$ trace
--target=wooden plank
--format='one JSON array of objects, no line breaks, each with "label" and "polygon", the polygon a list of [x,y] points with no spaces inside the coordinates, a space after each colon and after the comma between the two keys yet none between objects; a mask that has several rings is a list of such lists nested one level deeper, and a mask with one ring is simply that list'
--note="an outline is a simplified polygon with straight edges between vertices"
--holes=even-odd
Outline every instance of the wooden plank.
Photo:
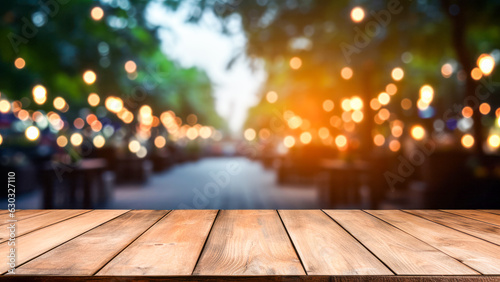
[{"label": "wooden plank", "polygon": [[221,210],[215,222],[199,261],[194,271],[193,275],[306,275],[278,215],[275,210]]},{"label": "wooden plank", "polygon": [[[37,216],[33,216],[21,221],[16,222],[16,233],[17,237],[18,237],[33,231],[53,224],[84,213],[89,212],[89,210],[50,210],[46,213],[42,213]],[[9,230],[6,228],[1,228],[4,226],[0,226],[0,243],[4,242],[8,240],[9,234]]]},{"label": "wooden plank", "polygon": [[495,214],[500,215],[500,210],[482,210],[482,211]]},{"label": "wooden plank", "polygon": [[489,213],[483,211],[477,210],[441,210],[443,211],[455,214],[466,217],[485,222],[497,225],[500,225],[500,215]]},{"label": "wooden plank", "polygon": [[393,271],[399,275],[455,275],[478,274],[478,273],[454,259],[406,233],[362,211],[356,210],[324,210],[329,215],[376,255],[380,259]]},{"label": "wooden plank", "polygon": [[488,241],[495,244],[500,245],[500,226],[493,225],[488,223],[468,218],[453,214],[435,210],[406,210],[404,211],[427,219],[440,224],[463,232]]},{"label": "wooden plank", "polygon": [[51,210],[18,210],[14,213],[15,217],[13,218],[10,217],[10,213],[8,211],[4,214],[1,215],[2,220],[0,223],[0,227],[10,224],[6,221],[14,219],[18,221],[27,219],[35,216],[39,216],[47,213]]},{"label": "wooden plank", "polygon": [[469,275],[465,276],[405,276],[394,275],[390,276],[371,275],[367,276],[361,275],[329,276],[214,276],[120,276],[50,276],[46,275],[42,276],[11,275],[5,280],[23,282],[27,281],[32,282],[89,282],[104,281],[137,282],[135,281],[146,282],[199,282],[203,281],[212,282],[221,282],[225,281],[232,282],[236,281],[253,282],[260,282],[264,281],[269,282],[368,282],[460,282],[464,281],[469,282],[499,282],[500,276],[489,276],[477,275],[473,276]]},{"label": "wooden plank", "polygon": [[485,241],[419,217],[400,211],[381,211],[368,211],[372,214],[384,220],[417,238],[427,243],[467,265],[483,274],[500,274],[500,246],[495,245]]},{"label": "wooden plank", "polygon": [[[129,210],[95,210],[47,227],[27,234],[16,239],[16,259],[17,265],[22,264],[63,243],[85,232],[110,220],[128,211]],[[0,254],[7,254],[12,246],[7,245],[9,242],[0,243]],[[8,263],[0,264],[0,273],[6,272],[9,268]]]},{"label": "wooden plank", "polygon": [[151,226],[167,213],[167,211],[143,210],[131,211],[112,220],[38,257],[25,264],[17,269],[17,274],[58,275],[93,275],[109,261]]},{"label": "wooden plank", "polygon": [[392,275],[392,272],[386,267],[372,254],[346,231],[320,210],[280,210],[279,213],[296,249],[308,275]]},{"label": "wooden plank", "polygon": [[162,219],[141,236],[96,274],[97,275],[191,275],[202,250],[204,244],[217,214],[217,210],[177,210],[172,212]]}]

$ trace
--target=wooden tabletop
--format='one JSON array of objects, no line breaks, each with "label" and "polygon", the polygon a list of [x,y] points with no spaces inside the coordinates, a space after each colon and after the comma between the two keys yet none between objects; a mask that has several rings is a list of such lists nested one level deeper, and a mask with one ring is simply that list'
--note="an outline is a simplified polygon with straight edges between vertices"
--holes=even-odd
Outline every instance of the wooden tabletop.
[{"label": "wooden tabletop", "polygon": [[[180,278],[184,280],[216,280],[225,279],[262,280],[302,280],[327,281],[332,278],[341,281],[362,281],[366,279],[389,281],[397,280],[418,281],[423,277],[437,281],[461,278],[484,281],[498,281],[500,277],[500,210],[253,210],[23,210],[16,212],[16,275],[5,274],[9,268],[7,263],[0,264],[3,278],[25,279],[24,275],[37,275],[29,278],[35,281],[82,280],[108,278],[116,275],[125,280],[140,277],[151,279],[164,278]],[[0,213],[3,219],[0,231],[0,254],[5,258],[9,252],[8,213]]]}]

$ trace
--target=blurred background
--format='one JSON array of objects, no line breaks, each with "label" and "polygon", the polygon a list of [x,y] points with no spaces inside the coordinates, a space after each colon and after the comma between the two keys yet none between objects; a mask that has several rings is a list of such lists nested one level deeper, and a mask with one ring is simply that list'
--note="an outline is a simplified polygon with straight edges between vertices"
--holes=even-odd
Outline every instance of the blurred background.
[{"label": "blurred background", "polygon": [[0,10],[0,172],[16,172],[16,208],[248,209],[281,208],[500,208],[500,73],[495,69],[500,60],[500,5],[499,1],[405,0],[374,1],[266,0],[19,0],[2,2]]}]

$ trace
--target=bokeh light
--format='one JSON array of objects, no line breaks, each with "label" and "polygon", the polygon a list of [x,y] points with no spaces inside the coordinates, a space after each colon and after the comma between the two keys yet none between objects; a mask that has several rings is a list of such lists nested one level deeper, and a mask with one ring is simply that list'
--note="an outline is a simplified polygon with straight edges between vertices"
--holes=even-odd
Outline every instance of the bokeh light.
[{"label": "bokeh light", "polygon": [[350,99],[343,99],[341,103],[341,106],[344,111],[349,111],[351,110],[351,106]]},{"label": "bokeh light", "polygon": [[93,20],[98,21],[102,19],[104,15],[104,12],[102,8],[100,7],[94,7],[91,11],[91,13],[90,13]]},{"label": "bokeh light", "polygon": [[325,127],[321,127],[318,131],[318,136],[322,139],[327,139],[330,135],[330,131]]},{"label": "bokeh light", "polygon": [[429,85],[425,85],[421,87],[419,93],[420,91],[420,98],[424,103],[429,104],[433,101],[434,95],[434,89]]},{"label": "bokeh light", "polygon": [[293,57],[292,59],[291,57],[289,64],[291,68],[295,70],[299,69],[302,65],[302,60],[298,57]]},{"label": "bokeh light", "polygon": [[120,98],[111,96],[105,99],[105,107],[111,112],[116,113],[120,112],[123,108],[123,102]]},{"label": "bokeh light", "polygon": [[393,83],[389,83],[386,87],[386,91],[389,95],[393,95],[397,93],[397,86]]},{"label": "bokeh light", "polygon": [[349,67],[345,67],[341,69],[341,77],[346,80],[350,80],[348,79],[352,78],[353,74],[353,70]]},{"label": "bokeh light", "polygon": [[97,77],[95,73],[93,71],[89,70],[87,71],[85,71],[83,75],[83,79],[85,83],[90,85],[94,83],[95,82]]},{"label": "bokeh light", "polygon": [[68,144],[68,140],[65,136],[61,135],[62,136],[59,136],[56,140],[57,145],[60,147],[64,147]]},{"label": "bokeh light", "polygon": [[47,99],[47,92],[45,87],[41,85],[37,85],[33,88],[32,92],[35,103],[40,104],[44,104]]},{"label": "bokeh light", "polygon": [[389,148],[392,152],[396,152],[400,150],[401,146],[400,142],[397,140],[391,140],[389,143]]},{"label": "bokeh light", "polygon": [[385,137],[381,134],[377,134],[373,137],[373,141],[376,146],[383,146],[385,142]]},{"label": "bokeh light", "polygon": [[294,146],[295,144],[295,138],[292,136],[287,136],[285,137],[283,142],[285,147],[290,148]]},{"label": "bokeh light", "polygon": [[66,101],[61,97],[56,97],[53,102],[54,108],[58,110],[64,110],[67,105]]},{"label": "bokeh light", "polygon": [[380,103],[377,98],[374,98],[370,100],[370,108],[375,111],[379,110],[382,105]]},{"label": "bokeh light", "polygon": [[441,72],[443,77],[448,78],[453,74],[453,68],[451,64],[449,63],[445,63],[441,68]]},{"label": "bokeh light", "polygon": [[93,139],[93,145],[97,148],[102,148],[105,144],[105,138],[101,135],[96,135]]},{"label": "bokeh light", "polygon": [[100,98],[98,94],[94,93],[90,93],[87,100],[88,100],[89,105],[94,106],[92,107],[96,107],[100,102]]},{"label": "bokeh light", "polygon": [[489,136],[487,141],[489,146],[496,149],[500,147],[500,136],[495,134]]},{"label": "bokeh light", "polygon": [[477,67],[476,67],[472,69],[471,73],[471,77],[475,80],[480,80],[482,78],[483,74],[481,70]]},{"label": "bokeh light", "polygon": [[466,148],[471,148],[474,144],[474,139],[472,135],[468,134],[465,134],[461,139],[462,146]]},{"label": "bokeh light", "polygon": [[312,138],[312,137],[311,133],[307,132],[302,132],[304,133],[301,133],[300,137],[300,141],[304,144],[309,144],[311,142]]},{"label": "bokeh light", "polygon": [[477,64],[479,68],[482,73],[483,74],[487,76],[492,72],[495,66],[495,61],[491,55],[485,54],[481,54],[483,55],[480,55],[477,61]]},{"label": "bokeh light", "polygon": [[362,99],[356,96],[355,96],[350,99],[350,108],[353,110],[359,110],[363,108],[363,103]]},{"label": "bokeh light", "polygon": [[133,153],[137,153],[141,147],[141,145],[138,140],[133,140],[131,141],[130,141],[128,145],[129,151]]},{"label": "bokeh light", "polygon": [[28,140],[33,141],[37,140],[39,138],[40,134],[40,133],[39,129],[35,126],[29,126],[25,131],[25,135]]},{"label": "bokeh light", "polygon": [[73,133],[70,138],[70,141],[73,146],[80,146],[82,144],[83,140],[83,136],[79,133]]},{"label": "bokeh light", "polygon": [[212,130],[211,128],[207,126],[204,126],[200,128],[199,133],[200,137],[204,139],[209,139],[212,134]]},{"label": "bokeh light", "polygon": [[393,69],[391,73],[392,78],[396,81],[400,81],[404,76],[404,72],[402,68],[398,67],[397,67]]},{"label": "bokeh light", "polygon": [[125,63],[124,68],[125,69],[127,73],[134,73],[136,71],[137,67],[136,63],[134,61],[130,60]]},{"label": "bokeh light", "polygon": [[350,14],[352,21],[357,23],[362,21],[364,19],[365,15],[365,14],[364,10],[360,7],[355,7],[351,10],[351,14]]},{"label": "bokeh light", "polygon": [[352,116],[351,117],[354,122],[358,123],[362,121],[364,116],[363,112],[359,110],[355,110],[352,114]]},{"label": "bokeh light", "polygon": [[256,131],[253,128],[249,128],[244,131],[244,136],[247,141],[251,141],[255,139],[256,135]]},{"label": "bokeh light", "polygon": [[342,148],[346,147],[347,143],[347,139],[346,136],[342,135],[338,135],[335,139],[335,145],[336,143],[337,147]]},{"label": "bokeh light", "polygon": [[381,105],[385,105],[389,104],[391,97],[390,99],[390,95],[384,92],[383,92],[378,95],[378,100]]},{"label": "bokeh light", "polygon": [[422,140],[425,136],[425,130],[422,126],[418,125],[416,125],[411,128],[411,136],[416,140]]},{"label": "bokeh light", "polygon": [[85,123],[83,119],[81,118],[76,118],[73,123],[74,127],[78,129],[82,129],[84,127]]},{"label": "bokeh light", "polygon": [[20,57],[15,60],[14,64],[17,69],[22,69],[25,67],[25,63],[26,64],[24,59]]},{"label": "bokeh light", "polygon": [[463,117],[468,118],[472,117],[473,113],[473,109],[471,107],[467,106],[462,109],[462,113]]},{"label": "bokeh light", "polygon": [[334,103],[333,101],[328,99],[323,102],[323,108],[326,112],[330,112],[332,111],[334,107]]},{"label": "bokeh light", "polygon": [[8,113],[11,109],[11,103],[9,101],[5,100],[0,100],[0,112],[6,114],[4,113]]},{"label": "bokeh light", "polygon": [[166,141],[165,137],[161,136],[157,136],[154,141],[155,146],[158,148],[162,148],[166,145]]},{"label": "bokeh light", "polygon": [[266,99],[270,104],[275,103],[278,99],[278,94],[274,91],[269,91],[266,95]]},{"label": "bokeh light", "polygon": [[486,115],[491,111],[491,108],[489,104],[487,103],[482,103],[479,108],[479,110],[481,114]]},{"label": "bokeh light", "polygon": [[412,107],[412,103],[410,99],[406,98],[404,98],[401,102],[401,107],[405,110],[410,110]]},{"label": "bokeh light", "polygon": [[389,119],[391,114],[389,110],[385,108],[382,108],[378,113],[378,117],[383,121],[387,120]]}]

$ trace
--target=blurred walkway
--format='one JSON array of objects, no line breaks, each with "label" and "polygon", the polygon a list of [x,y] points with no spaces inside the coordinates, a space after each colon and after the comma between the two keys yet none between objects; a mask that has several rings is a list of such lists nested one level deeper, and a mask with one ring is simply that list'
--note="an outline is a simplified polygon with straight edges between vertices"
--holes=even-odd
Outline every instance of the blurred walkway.
[{"label": "blurred walkway", "polygon": [[252,209],[308,209],[317,208],[317,193],[314,187],[295,186],[277,186],[275,179],[275,172],[271,170],[265,170],[260,163],[243,158],[207,158],[200,161],[178,165],[168,171],[153,175],[145,185],[123,185],[116,187],[112,201],[104,208],[121,209]]}]

